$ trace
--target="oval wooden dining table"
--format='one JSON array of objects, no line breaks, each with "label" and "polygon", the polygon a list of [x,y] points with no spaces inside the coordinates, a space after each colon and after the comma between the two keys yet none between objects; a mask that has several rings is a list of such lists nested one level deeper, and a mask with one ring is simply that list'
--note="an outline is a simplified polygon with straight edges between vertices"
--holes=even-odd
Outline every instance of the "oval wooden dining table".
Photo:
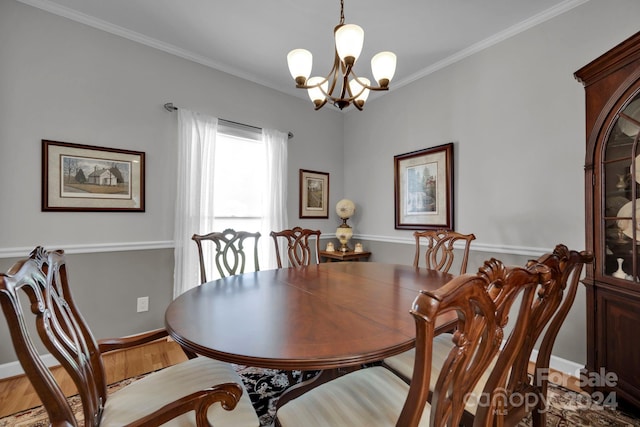
[{"label": "oval wooden dining table", "polygon": [[[454,277],[448,274],[413,266],[367,262],[344,262],[340,263],[325,263],[297,268],[286,268],[247,273],[205,283],[186,292],[169,304],[165,316],[165,323],[169,333],[175,341],[188,350],[201,355],[241,365],[289,370],[325,370],[356,366],[381,360],[412,348],[415,340],[415,323],[409,311],[420,290],[436,290]],[[451,328],[452,317],[438,321],[440,329]]]}]

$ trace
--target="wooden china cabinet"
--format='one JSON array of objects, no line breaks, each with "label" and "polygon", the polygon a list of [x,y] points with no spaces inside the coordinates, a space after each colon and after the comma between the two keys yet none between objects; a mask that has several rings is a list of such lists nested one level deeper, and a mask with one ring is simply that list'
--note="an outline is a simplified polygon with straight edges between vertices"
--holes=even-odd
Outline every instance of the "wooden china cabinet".
[{"label": "wooden china cabinet", "polygon": [[596,396],[636,412],[640,411],[640,148],[640,31],[576,72],[575,77],[584,84],[586,97],[586,159],[585,164],[586,238],[587,249],[593,251],[595,258],[593,264],[587,267],[584,281],[587,293],[587,361],[583,375],[584,385]]}]

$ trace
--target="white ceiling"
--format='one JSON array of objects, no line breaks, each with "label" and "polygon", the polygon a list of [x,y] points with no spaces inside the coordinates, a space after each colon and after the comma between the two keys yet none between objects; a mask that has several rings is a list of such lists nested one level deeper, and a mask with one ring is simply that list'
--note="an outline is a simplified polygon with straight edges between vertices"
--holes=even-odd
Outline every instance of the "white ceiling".
[{"label": "white ceiling", "polygon": [[[333,62],[333,28],[339,23],[341,1],[337,0],[179,0],[18,0],[24,3],[157,48],[283,92],[308,99],[305,91],[296,88],[287,68],[286,55],[292,48],[306,48],[314,54],[313,75],[327,75]],[[371,78],[369,59],[381,50],[392,50],[398,57],[396,74],[390,85],[393,90],[473,53],[560,14],[589,0],[344,0],[345,23],[356,23],[365,30],[365,42],[362,54],[353,70],[360,76]]]}]

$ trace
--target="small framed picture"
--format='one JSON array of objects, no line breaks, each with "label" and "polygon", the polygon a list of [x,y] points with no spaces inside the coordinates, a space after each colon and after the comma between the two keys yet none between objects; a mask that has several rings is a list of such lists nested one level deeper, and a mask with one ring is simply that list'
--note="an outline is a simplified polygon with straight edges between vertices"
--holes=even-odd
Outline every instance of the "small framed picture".
[{"label": "small framed picture", "polygon": [[395,229],[453,229],[453,142],[435,147],[394,156]]},{"label": "small framed picture", "polygon": [[300,181],[299,196],[299,218],[328,218],[329,182],[329,173],[300,169],[299,174]]},{"label": "small framed picture", "polygon": [[42,211],[145,211],[145,153],[142,152],[46,140],[42,140]]}]

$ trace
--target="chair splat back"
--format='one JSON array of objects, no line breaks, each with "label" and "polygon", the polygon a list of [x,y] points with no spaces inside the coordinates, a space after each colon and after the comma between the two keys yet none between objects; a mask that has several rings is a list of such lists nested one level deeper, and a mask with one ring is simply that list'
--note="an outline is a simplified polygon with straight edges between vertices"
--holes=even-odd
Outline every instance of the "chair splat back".
[{"label": "chair splat back", "polygon": [[245,252],[246,239],[253,239],[252,252],[255,271],[259,271],[258,248],[258,241],[261,235],[258,231],[254,233],[243,231],[236,231],[232,229],[226,229],[221,232],[214,232],[203,235],[193,234],[192,239],[196,243],[199,255],[201,283],[207,282],[205,255],[202,243],[207,241],[212,242],[216,254],[208,255],[213,257],[218,272],[222,278],[238,274],[244,273],[247,261],[247,255]]},{"label": "chair splat back", "polygon": [[[432,292],[422,291],[413,304],[411,312],[416,322],[416,351],[413,374],[407,398],[396,426],[415,426],[419,424],[430,393],[430,379],[432,364],[432,345],[434,337],[434,320],[443,313],[454,311],[458,314],[458,328],[453,335],[453,346],[440,370],[436,385],[432,393],[430,414],[431,426],[458,426],[463,415],[467,398],[499,352],[510,308],[519,295],[525,300],[533,299],[537,284],[550,281],[550,270],[540,264],[526,268],[504,266],[499,260],[492,259],[484,264],[476,275],[466,275],[458,276],[442,288]],[[528,317],[525,312],[520,319],[520,328],[525,329],[528,325]],[[492,421],[486,413],[485,418],[478,421],[479,425],[490,425]]]},{"label": "chair splat back", "polygon": [[[513,331],[508,340],[501,361],[509,369],[508,382],[505,387],[506,394],[517,397],[528,396],[527,402],[537,402],[537,405],[527,404],[518,398],[506,399],[500,413],[505,425],[516,424],[531,411],[533,426],[542,427],[546,425],[546,399],[548,383],[548,373],[552,349],[558,333],[574,301],[583,267],[594,260],[591,253],[569,250],[564,244],[558,244],[552,253],[546,254],[536,260],[529,261],[528,266],[543,265],[550,269],[551,281],[545,286],[540,286],[535,299],[527,306],[523,305],[521,310],[527,310],[530,318],[529,327],[521,332],[521,337],[517,337],[517,331]],[[529,360],[537,343],[540,343],[533,377],[528,374]],[[515,345],[510,355],[507,349],[511,340],[521,342],[521,345]],[[513,405],[513,402],[521,402],[525,405]]]},{"label": "chair splat back", "polygon": [[[283,238],[287,243],[286,250],[290,267],[297,267],[309,265],[312,263],[319,264],[320,240],[321,230],[304,229],[300,227],[295,227],[292,229],[288,229],[277,232],[273,231],[269,234],[273,239],[275,246],[277,263],[278,269],[283,267],[278,240]],[[311,245],[308,240],[312,239]]]},{"label": "chair splat back", "polygon": [[448,272],[454,260],[454,242],[459,241],[464,241],[463,255],[459,274],[465,274],[467,266],[471,241],[475,240],[475,234],[463,234],[458,232],[446,230],[429,230],[421,232],[414,232],[415,244],[415,255],[413,264],[414,268],[419,266],[421,255],[421,241],[426,240],[427,245],[425,254],[426,268],[433,269],[444,272]]},{"label": "chair splat back", "polygon": [[76,426],[76,421],[71,408],[59,386],[40,356],[29,331],[28,322],[25,316],[28,311],[23,309],[19,296],[22,291],[27,295],[40,339],[71,377],[81,397],[84,413],[85,425],[98,427],[106,397],[105,374],[97,344],[83,318],[77,309],[69,290],[65,261],[62,251],[47,252],[39,246],[31,253],[29,258],[18,263],[6,274],[0,274],[0,302],[10,330],[13,344],[20,363],[46,409],[52,425]]}]

